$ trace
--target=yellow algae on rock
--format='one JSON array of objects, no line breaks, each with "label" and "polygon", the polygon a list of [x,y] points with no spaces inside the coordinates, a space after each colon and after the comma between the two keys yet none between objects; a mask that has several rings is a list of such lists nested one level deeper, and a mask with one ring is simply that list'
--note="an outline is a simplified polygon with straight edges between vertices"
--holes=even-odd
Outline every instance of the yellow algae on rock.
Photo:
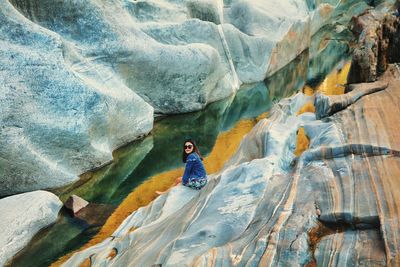
[{"label": "yellow algae on rock", "polygon": [[344,84],[348,83],[347,82],[347,76],[349,72],[351,64],[351,62],[347,62],[341,70],[330,73],[324,80],[316,89],[326,95],[335,95],[344,94],[345,89]]},{"label": "yellow algae on rock", "polygon": [[310,112],[315,113],[315,107],[313,103],[311,102],[307,102],[302,108],[301,107],[297,113],[297,115],[299,115],[306,112]]},{"label": "yellow algae on rock", "polygon": [[304,151],[308,149],[310,142],[310,141],[306,134],[303,127],[300,127],[297,134],[296,149],[294,153],[296,156],[300,156]]},{"label": "yellow algae on rock", "polygon": [[216,142],[210,154],[204,159],[204,163],[206,170],[208,174],[214,173],[221,170],[227,160],[234,154],[238,147],[244,135],[248,133],[253,128],[256,123],[256,120],[242,120],[237,123],[234,128],[226,132],[221,133],[217,138]]},{"label": "yellow algae on rock", "polygon": [[311,87],[307,85],[305,85],[302,90],[303,93],[308,96],[312,96],[314,93],[314,89]]},{"label": "yellow algae on rock", "polygon": [[[333,71],[325,78],[323,82],[314,89],[308,85],[305,85],[302,90],[302,94],[303,93],[308,96],[313,96],[315,92],[319,91],[327,95],[337,95],[344,94],[345,87],[344,86],[347,82],[347,76],[350,70],[351,62],[347,62],[342,69]],[[308,101],[296,114],[299,115],[306,112],[310,112],[315,113],[315,108],[314,103]]]}]

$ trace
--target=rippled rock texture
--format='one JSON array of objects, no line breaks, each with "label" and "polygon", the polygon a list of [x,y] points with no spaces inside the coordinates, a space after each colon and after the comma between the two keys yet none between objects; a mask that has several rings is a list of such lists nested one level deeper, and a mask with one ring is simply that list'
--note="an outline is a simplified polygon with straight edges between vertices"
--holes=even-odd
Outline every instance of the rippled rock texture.
[{"label": "rippled rock texture", "polygon": [[[221,172],[211,175],[208,185],[199,192],[180,186],[175,187],[168,193],[161,196],[148,206],[140,209],[127,218],[115,233],[102,243],[76,254],[66,262],[63,266],[78,266],[81,262],[90,261],[93,266],[152,266],[159,264],[163,266],[244,266],[294,266],[312,264],[319,266],[396,266],[400,264],[399,228],[400,146],[397,126],[400,122],[397,110],[400,97],[400,70],[392,65],[382,78],[388,85],[386,89],[362,96],[358,100],[348,102],[346,107],[321,120],[316,120],[314,113],[296,115],[303,105],[314,100],[312,96],[306,96],[300,93],[275,105],[268,119],[261,120],[243,140],[237,152]],[[294,155],[298,129],[304,129],[310,146],[298,158]]]},{"label": "rippled rock texture", "polygon": [[35,191],[0,199],[0,212],[1,216],[0,225],[1,232],[0,239],[0,266],[2,266],[15,254],[24,247],[39,230],[55,222],[57,218],[58,213],[62,206],[62,202],[52,193],[44,191]]},{"label": "rippled rock texture", "polygon": [[112,160],[112,150],[148,133],[152,129],[154,113],[171,114],[200,110],[210,103],[235,93],[240,84],[261,81],[278,71],[310,45],[311,35],[324,25],[331,23],[347,23],[351,16],[359,13],[367,7],[364,1],[331,1],[324,3],[300,0],[292,1],[269,1],[267,6],[262,0],[230,1],[187,0],[139,1],[118,0],[108,1],[64,1],[0,0],[0,108],[1,133],[0,138],[0,196],[37,189],[58,187],[75,181],[79,174]]}]

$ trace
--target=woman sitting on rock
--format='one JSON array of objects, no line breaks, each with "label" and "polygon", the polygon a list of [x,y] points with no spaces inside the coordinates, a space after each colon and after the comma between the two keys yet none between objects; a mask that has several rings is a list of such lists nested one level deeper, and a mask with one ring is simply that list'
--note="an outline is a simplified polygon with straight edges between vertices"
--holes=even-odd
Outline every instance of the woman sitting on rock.
[{"label": "woman sitting on rock", "polygon": [[183,176],[176,179],[178,184],[181,180],[183,185],[189,187],[193,189],[199,190],[207,184],[207,178],[205,168],[202,162],[202,158],[200,153],[194,141],[190,139],[184,142],[184,145],[182,157],[183,162],[186,163],[185,170]]},{"label": "woman sitting on rock", "polygon": [[[183,162],[186,163],[184,173],[182,177],[178,177],[174,185],[176,185],[182,182],[183,185],[191,188],[197,190],[199,190],[204,187],[207,183],[207,177],[204,165],[203,164],[201,155],[194,141],[194,140],[189,139],[184,142],[182,157]],[[157,191],[156,194],[161,194],[167,192],[161,192]]]}]

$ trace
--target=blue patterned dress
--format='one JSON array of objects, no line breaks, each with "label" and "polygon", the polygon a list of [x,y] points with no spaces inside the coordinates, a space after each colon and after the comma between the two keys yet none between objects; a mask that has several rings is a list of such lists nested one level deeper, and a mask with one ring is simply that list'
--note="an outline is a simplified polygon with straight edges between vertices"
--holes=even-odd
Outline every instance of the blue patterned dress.
[{"label": "blue patterned dress", "polygon": [[201,159],[197,153],[195,152],[191,152],[193,153],[189,154],[186,160],[186,164],[184,174],[182,178],[182,184],[189,187],[193,189],[199,190],[206,185],[207,181],[207,177],[205,169]]}]

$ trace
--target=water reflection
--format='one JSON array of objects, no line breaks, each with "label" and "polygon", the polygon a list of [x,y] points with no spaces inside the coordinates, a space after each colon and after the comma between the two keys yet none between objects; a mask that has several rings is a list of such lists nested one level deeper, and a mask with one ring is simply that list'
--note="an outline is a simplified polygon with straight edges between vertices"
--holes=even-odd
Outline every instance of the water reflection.
[{"label": "water reflection", "polygon": [[212,104],[203,112],[176,116],[163,119],[156,124],[153,131],[153,148],[141,162],[138,166],[118,188],[110,201],[112,203],[120,203],[132,190],[132,184],[138,181],[142,181],[149,177],[161,172],[177,168],[182,166],[181,158],[182,148],[182,142],[188,138],[192,138],[196,141],[203,156],[207,156],[211,151],[215,144],[217,137],[220,132],[229,130],[240,120],[244,118],[256,117],[270,108],[270,102],[267,88],[261,83],[250,89],[245,89],[236,95],[232,100],[228,100]]},{"label": "water reflection", "polygon": [[314,87],[321,83],[325,78],[340,61],[348,61],[350,58],[350,44],[354,35],[346,28],[337,33],[337,27],[333,25],[326,25],[323,29],[314,35],[317,41],[313,41],[310,47],[310,58],[307,76],[307,84]]}]

